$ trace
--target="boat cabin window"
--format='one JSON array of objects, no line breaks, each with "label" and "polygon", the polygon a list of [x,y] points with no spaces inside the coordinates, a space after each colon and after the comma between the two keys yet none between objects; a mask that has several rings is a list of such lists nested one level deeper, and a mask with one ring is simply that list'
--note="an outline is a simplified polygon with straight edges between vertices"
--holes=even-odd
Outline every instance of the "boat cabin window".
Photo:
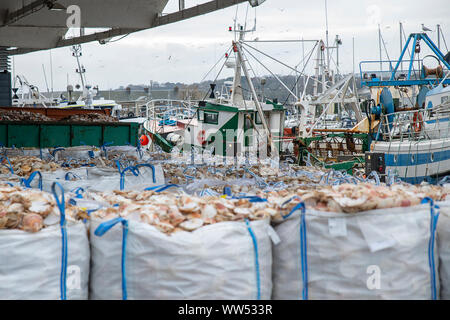
[{"label": "boat cabin window", "polygon": [[218,120],[219,114],[216,112],[209,111],[205,111],[204,114],[204,123],[214,124],[218,124]]},{"label": "boat cabin window", "polygon": [[258,111],[257,113],[256,111],[255,116],[255,124],[259,124],[258,125],[262,124],[262,120]]},{"label": "boat cabin window", "polygon": [[200,121],[204,121],[204,112],[203,110],[199,110],[198,113],[198,120]]},{"label": "boat cabin window", "polygon": [[441,98],[441,103],[443,104],[448,102],[449,100],[449,96],[444,96],[442,97]]}]

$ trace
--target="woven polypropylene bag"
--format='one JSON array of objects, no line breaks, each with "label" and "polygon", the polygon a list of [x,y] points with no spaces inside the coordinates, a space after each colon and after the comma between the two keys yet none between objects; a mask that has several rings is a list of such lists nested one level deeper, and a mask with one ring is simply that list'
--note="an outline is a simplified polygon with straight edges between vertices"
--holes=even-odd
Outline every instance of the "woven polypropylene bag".
[{"label": "woven polypropylene bag", "polygon": [[[261,221],[249,222],[256,242],[257,250],[245,222],[223,222],[203,227],[193,232],[178,232],[170,236],[160,232],[152,226],[142,223],[129,221],[126,254],[126,283],[127,299],[201,299],[205,300],[216,299],[270,299],[272,287],[271,273],[272,259],[271,244],[268,232],[270,227],[269,221]],[[90,299],[123,299],[121,262],[123,228],[119,223],[101,237],[95,235],[94,232],[100,221],[92,221],[91,232],[92,267],[91,272]]]},{"label": "woven polypropylene bag", "polygon": [[[61,230],[59,224],[45,228],[38,232],[31,233],[20,230],[0,230],[0,299],[39,299],[46,300],[61,299],[62,295],[61,290],[62,240]],[[67,264],[66,295],[67,299],[88,299],[88,287],[90,256],[90,251],[87,230],[83,223],[68,223],[66,228],[67,232]]]},{"label": "woven polypropylene bag", "polygon": [[[413,207],[377,210],[354,214],[329,213],[311,210],[306,210],[306,232],[307,264],[302,273],[300,241],[300,211],[295,212],[291,217],[275,227],[281,242],[273,248],[274,257],[273,272],[274,291],[273,289],[273,299],[305,299],[302,276],[307,269],[307,279],[308,299],[430,299],[432,295],[428,248],[430,237],[430,205],[421,205]],[[434,251],[435,271],[438,266],[436,245]],[[439,279],[436,275],[437,298],[439,296]]]}]

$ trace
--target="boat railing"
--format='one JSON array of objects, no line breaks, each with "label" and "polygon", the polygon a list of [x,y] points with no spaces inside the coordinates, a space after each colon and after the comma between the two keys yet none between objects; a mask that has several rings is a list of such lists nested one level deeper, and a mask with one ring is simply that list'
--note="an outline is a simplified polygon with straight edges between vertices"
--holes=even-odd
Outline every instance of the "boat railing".
[{"label": "boat railing", "polygon": [[383,141],[401,140],[416,140],[437,139],[449,137],[450,129],[450,103],[445,103],[432,108],[401,111],[381,116],[380,127],[378,133],[382,138]]},{"label": "boat railing", "polygon": [[[431,84],[431,83],[438,84],[441,79],[437,78],[435,74],[423,75],[424,64],[423,59],[415,59],[413,60],[404,60],[400,61],[390,60],[368,61],[361,61],[359,66],[360,70],[359,69],[362,85],[367,86],[408,85]],[[442,76],[448,73],[449,69],[444,65],[442,71]]]},{"label": "boat railing", "polygon": [[157,100],[152,100],[147,103],[145,113],[148,120],[153,120],[151,131],[159,133],[164,133],[164,128],[167,120],[182,119],[189,119],[193,117],[195,113],[196,101],[175,100],[167,99],[155,99]]}]

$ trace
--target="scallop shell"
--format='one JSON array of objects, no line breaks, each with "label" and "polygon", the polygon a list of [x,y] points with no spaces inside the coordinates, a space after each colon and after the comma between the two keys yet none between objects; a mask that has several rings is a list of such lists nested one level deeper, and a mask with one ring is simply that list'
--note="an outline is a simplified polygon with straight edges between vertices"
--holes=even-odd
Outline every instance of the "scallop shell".
[{"label": "scallop shell", "polygon": [[170,224],[171,223],[163,222],[158,222],[153,224],[159,230],[165,233],[168,233],[174,230],[175,227]]},{"label": "scallop shell", "polygon": [[251,210],[247,208],[238,207],[233,209],[234,213],[236,213],[238,215],[246,216],[251,214]]},{"label": "scallop shell", "polygon": [[13,203],[6,209],[7,213],[19,213],[24,212],[24,205],[21,203]]},{"label": "scallop shell", "polygon": [[205,219],[210,219],[214,218],[217,214],[217,209],[212,205],[206,205],[202,210],[202,218]]},{"label": "scallop shell", "polygon": [[196,212],[200,210],[200,208],[198,204],[194,202],[190,202],[186,204],[179,208],[180,212],[184,213],[185,214],[192,213]]},{"label": "scallop shell", "polygon": [[16,228],[20,225],[22,218],[22,214],[12,213],[7,213],[5,217],[6,217],[6,222],[5,227],[8,229],[12,229]]},{"label": "scallop shell", "polygon": [[201,227],[203,224],[204,223],[202,219],[196,218],[198,219],[193,219],[185,221],[178,226],[188,231],[192,231],[197,229]]},{"label": "scallop shell", "polygon": [[2,229],[6,228],[6,224],[7,226],[8,219],[6,211],[0,211],[0,229]]},{"label": "scallop shell", "polygon": [[37,214],[25,214],[22,220],[21,227],[22,230],[30,232],[36,232],[40,231],[43,227],[44,225],[43,221],[42,216],[41,216]]}]

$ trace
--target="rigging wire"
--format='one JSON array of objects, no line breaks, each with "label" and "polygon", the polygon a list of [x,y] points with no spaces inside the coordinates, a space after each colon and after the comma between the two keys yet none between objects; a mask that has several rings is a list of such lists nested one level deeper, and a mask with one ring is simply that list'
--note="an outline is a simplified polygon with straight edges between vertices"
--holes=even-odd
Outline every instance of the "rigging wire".
[{"label": "rigging wire", "polygon": [[[295,71],[293,72],[297,72],[299,71],[286,64],[275,58],[274,58],[267,54],[251,46],[245,42],[243,42],[241,43],[248,47],[265,56],[288,68],[289,69]],[[314,81],[321,84],[326,85],[326,83],[317,79],[313,79],[313,81]],[[312,51],[313,52],[318,43],[318,41],[316,41],[316,45],[314,47]]]},{"label": "rigging wire", "polygon": [[[206,78],[215,68],[220,62],[223,58],[222,56],[215,64],[207,73],[202,79],[200,82],[200,83],[204,81]],[[231,52],[231,45],[226,51],[227,54],[229,55]]]},{"label": "rigging wire", "polygon": [[[296,81],[292,89],[293,91],[295,88],[296,85],[297,87],[298,82],[303,75],[302,75],[305,71],[307,65],[308,65],[314,51],[318,44],[318,42],[316,42],[312,50],[311,51],[307,60],[303,67],[303,68],[299,76],[298,76]],[[290,93],[283,104],[284,105],[285,105],[290,97]]]},{"label": "rigging wire", "polygon": [[250,4],[248,1],[247,5],[245,19],[244,30],[246,30],[247,25],[248,11]]},{"label": "rigging wire", "polygon": [[[291,95],[292,90],[294,90],[297,85],[309,62],[314,51],[317,46],[318,42],[315,43],[315,45],[308,54],[308,60],[304,65],[302,71],[300,72],[296,69],[295,70],[291,67],[278,60],[273,58],[253,47],[243,42],[243,44],[250,48],[266,56],[283,65],[291,69],[291,72],[300,73],[300,75],[297,78],[295,83],[293,87],[290,91],[284,103],[285,104],[289,99],[292,94]],[[254,55],[246,48],[244,48],[247,52],[265,68],[267,69],[262,63],[258,61]],[[297,66],[301,64],[306,59],[302,59],[298,65]],[[279,84],[278,88],[281,88],[282,84]],[[316,81],[320,82],[319,80]]]},{"label": "rigging wire", "polygon": [[293,94],[287,86],[269,69],[260,61],[247,49],[245,48],[243,48],[248,54],[260,64],[275,78],[276,78],[279,83],[283,86],[292,94]]},{"label": "rigging wire", "polygon": [[[216,82],[218,78],[226,64],[226,63],[228,60],[230,55],[228,53],[228,57],[227,55],[226,58],[221,68],[217,74],[213,82],[214,83]],[[209,89],[206,94],[204,98],[201,100],[205,100],[208,94],[211,89]],[[230,49],[231,51],[231,48]]]},{"label": "rigging wire", "polygon": [[383,46],[385,50],[386,55],[388,60],[389,61],[391,70],[393,70],[392,62],[389,56],[385,42],[381,32],[380,31],[380,35],[383,45]]}]

